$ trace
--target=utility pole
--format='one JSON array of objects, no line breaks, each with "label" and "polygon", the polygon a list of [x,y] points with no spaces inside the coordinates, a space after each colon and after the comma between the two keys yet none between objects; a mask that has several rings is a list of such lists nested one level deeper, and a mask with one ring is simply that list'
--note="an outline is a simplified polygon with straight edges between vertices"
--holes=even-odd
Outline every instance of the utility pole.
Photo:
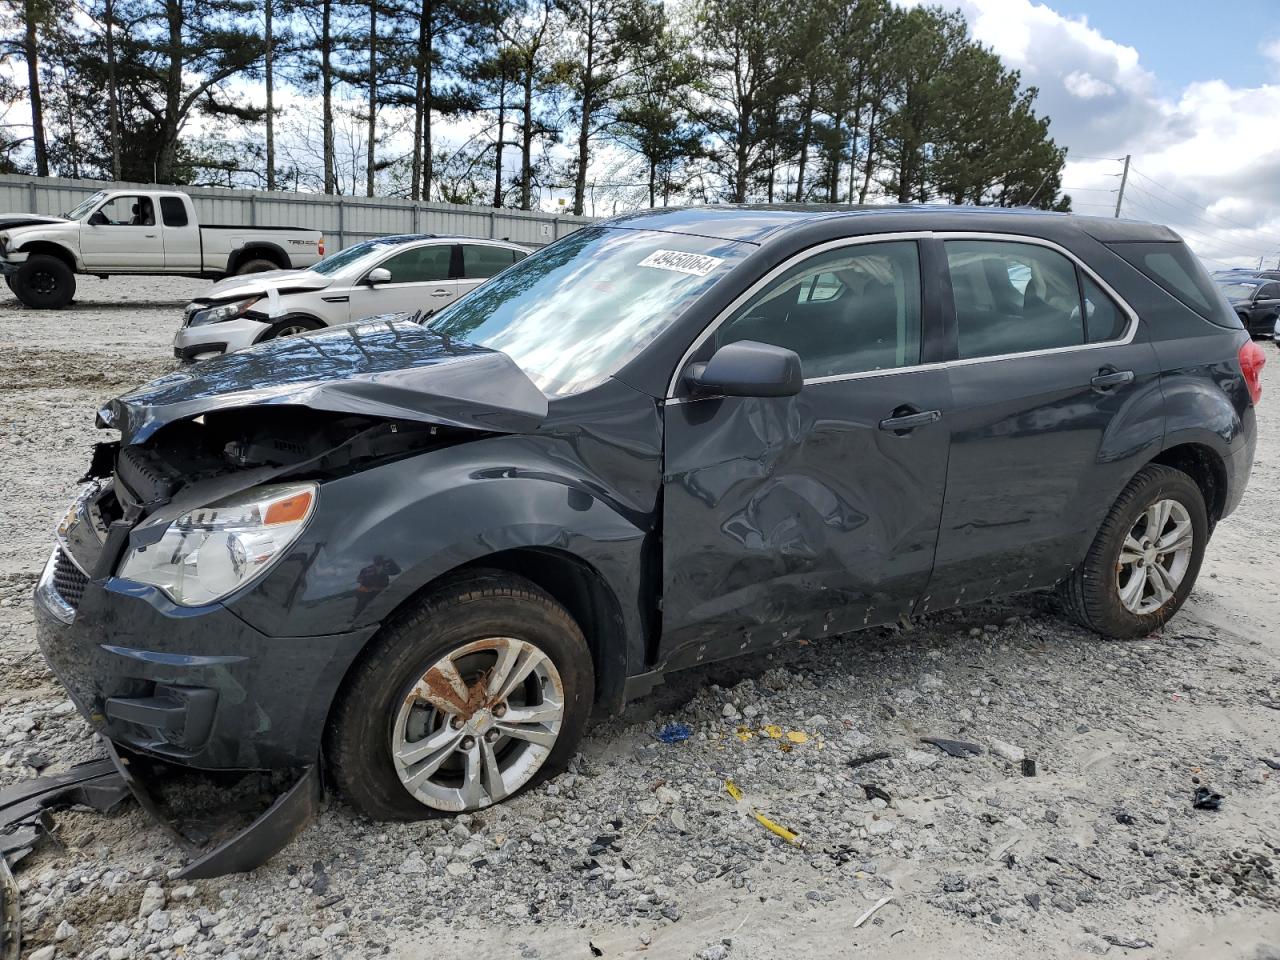
[{"label": "utility pole", "polygon": [[1126,155],[1124,159],[1124,163],[1121,181],[1118,193],[1117,202],[1115,212],[1115,218],[1119,218],[1121,214],[1121,210],[1130,166],[1131,155]]}]

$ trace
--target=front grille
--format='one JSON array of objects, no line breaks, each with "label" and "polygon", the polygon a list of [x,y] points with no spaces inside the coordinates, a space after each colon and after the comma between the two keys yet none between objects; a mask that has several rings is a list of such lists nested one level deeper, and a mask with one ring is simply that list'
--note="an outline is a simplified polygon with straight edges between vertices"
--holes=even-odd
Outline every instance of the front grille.
[{"label": "front grille", "polygon": [[73,609],[78,609],[81,602],[88,579],[73,562],[62,548],[58,548],[55,555],[53,578],[54,588],[60,597]]}]

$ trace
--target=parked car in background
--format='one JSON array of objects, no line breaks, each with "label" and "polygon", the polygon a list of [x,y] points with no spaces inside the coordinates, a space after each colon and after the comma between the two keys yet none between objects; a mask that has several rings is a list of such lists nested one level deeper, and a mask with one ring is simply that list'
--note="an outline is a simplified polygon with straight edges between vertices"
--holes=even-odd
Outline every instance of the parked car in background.
[{"label": "parked car in background", "polygon": [[296,227],[256,227],[199,224],[191,197],[179,191],[142,189],[98,191],[59,218],[18,214],[0,215],[0,270],[20,302],[35,308],[62,308],[72,301],[76,290],[75,275],[165,274],[207,278],[310,266],[324,256],[324,238],[319,231]]},{"label": "parked car in background", "polygon": [[993,208],[887,207],[860,211],[758,207],[651,210],[588,226],[538,251],[424,322],[360,323],[261,345],[171,374],[110,402],[98,416],[120,439],[99,445],[34,593],[39,645],[86,721],[118,748],[204,769],[313,769],[318,755],[339,791],[370,817],[401,819],[486,808],[564,767],[575,753],[594,704],[613,711],[675,670],[1019,592],[1057,587],[1069,616],[1108,638],[1146,637],[1172,618],[1192,591],[1211,532],[1241,501],[1253,462],[1264,356],[1186,246],[1164,226]]},{"label": "parked car in background", "polygon": [[1270,279],[1259,276],[1234,278],[1218,277],[1217,283],[1230,304],[1251,336],[1273,338],[1280,316],[1280,279]]},{"label": "parked car in background", "polygon": [[278,271],[221,280],[185,308],[183,324],[174,339],[174,355],[181,360],[203,360],[268,340],[377,315],[420,312],[430,316],[507,267],[527,257],[531,249],[506,241],[424,235],[401,235],[374,239],[345,248],[305,270]]}]

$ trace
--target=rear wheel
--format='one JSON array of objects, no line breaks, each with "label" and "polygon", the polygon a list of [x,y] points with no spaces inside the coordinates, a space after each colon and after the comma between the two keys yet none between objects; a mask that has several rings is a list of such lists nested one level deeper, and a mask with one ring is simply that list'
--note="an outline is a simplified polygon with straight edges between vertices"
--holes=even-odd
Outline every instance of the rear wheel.
[{"label": "rear wheel", "polygon": [[70,303],[75,293],[76,285],[74,273],[68,265],[59,258],[45,254],[32,254],[18,269],[14,275],[11,287],[19,300],[29,307],[40,309],[60,309]]},{"label": "rear wheel", "polygon": [[1069,613],[1085,627],[1115,639],[1145,636],[1165,624],[1182,606],[1194,585],[1208,541],[1208,517],[1202,491],[1190,476],[1170,467],[1152,464],[1140,471],[1123,491],[1103,523],[1084,562],[1063,587]]},{"label": "rear wheel", "polygon": [[245,261],[238,266],[235,272],[237,276],[281,269],[279,265],[271,260],[264,258],[254,258]]},{"label": "rear wheel", "polygon": [[564,608],[527,580],[495,571],[479,572],[442,587],[384,628],[349,677],[332,713],[326,739],[326,755],[339,792],[364,813],[378,819],[410,819],[482,809],[516,794],[564,768],[576,749],[589,716],[594,686],[592,660],[581,630]]}]

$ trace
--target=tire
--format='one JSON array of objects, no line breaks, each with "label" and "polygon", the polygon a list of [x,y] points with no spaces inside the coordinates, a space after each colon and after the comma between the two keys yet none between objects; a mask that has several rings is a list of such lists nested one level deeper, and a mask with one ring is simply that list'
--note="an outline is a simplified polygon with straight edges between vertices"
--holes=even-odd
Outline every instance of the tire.
[{"label": "tire", "polygon": [[[1110,510],[1082,563],[1060,589],[1069,615],[1081,625],[1107,637],[1125,639],[1146,636],[1163,626],[1181,607],[1194,586],[1209,538],[1208,514],[1201,489],[1188,474],[1170,467],[1151,463],[1135,475]],[[1146,540],[1156,504],[1172,504],[1162,537]],[[1188,550],[1159,551],[1158,544],[1182,543],[1176,532],[1189,523],[1191,539]],[[1147,578],[1144,584],[1132,579],[1139,574]],[[1152,541],[1151,549],[1140,554],[1137,548],[1143,548]],[[1125,546],[1128,536],[1133,535],[1135,545]]]},{"label": "tire", "polygon": [[296,335],[305,332],[324,328],[325,324],[315,319],[304,317],[288,317],[283,320],[279,321],[263,335],[258,342],[263,342]]},{"label": "tire", "polygon": [[12,288],[18,299],[26,305],[35,309],[61,309],[72,301],[76,288],[75,274],[65,262],[54,256],[43,254],[33,254],[19,268],[14,275]]},{"label": "tire", "polygon": [[247,260],[238,265],[235,271],[236,276],[282,269],[278,264],[271,260],[259,257]]},{"label": "tire", "polygon": [[[448,582],[386,624],[353,667],[332,709],[324,743],[328,771],[340,795],[369,817],[381,820],[415,820],[482,808],[522,792],[562,770],[576,751],[590,714],[595,689],[592,658],[580,628],[566,610],[530,581],[498,571],[478,571]],[[485,658],[491,651],[459,653],[485,643],[508,643],[530,645],[546,657],[510,695],[512,705],[486,698],[485,677],[492,684],[501,655],[473,680],[466,676],[470,718],[460,730],[439,707],[442,657],[458,655],[458,675],[467,673],[468,658]],[[562,708],[554,743],[537,745],[515,736],[507,737],[497,717],[554,704],[556,687],[537,671],[552,672],[559,678]],[[448,765],[461,766],[473,750],[478,772],[485,752],[526,780],[508,790],[490,790],[495,778],[487,772],[479,777],[484,797],[467,806],[465,776]],[[427,755],[418,766],[398,767],[392,756],[393,743],[408,751],[432,737],[455,737],[464,751],[450,747]],[[443,752],[450,756],[419,788],[433,796],[412,794],[405,782]],[[418,722],[421,736],[396,740],[398,733]],[[545,740],[547,725],[525,724]],[[453,783],[461,784],[456,795],[443,796]],[[519,673],[522,661],[516,658],[510,676]],[[444,696],[458,700],[446,687]],[[433,698],[414,697],[415,690]],[[486,747],[490,737],[502,738]]]}]

